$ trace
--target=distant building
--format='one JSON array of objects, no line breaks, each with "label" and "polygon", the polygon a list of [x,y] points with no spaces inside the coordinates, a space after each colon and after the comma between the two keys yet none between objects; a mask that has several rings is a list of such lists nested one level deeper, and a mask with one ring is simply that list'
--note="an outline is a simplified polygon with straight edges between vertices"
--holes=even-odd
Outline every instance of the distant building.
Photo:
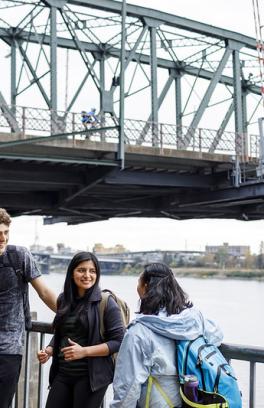
[{"label": "distant building", "polygon": [[250,246],[236,245],[230,245],[227,243],[223,243],[223,245],[219,245],[213,246],[209,245],[205,247],[205,250],[206,254],[216,254],[220,252],[218,251],[225,251],[226,254],[230,256],[237,257],[245,257],[249,255],[250,255]]},{"label": "distant building", "polygon": [[113,247],[108,247],[110,248],[104,247],[105,246],[101,243],[96,243],[93,248],[93,252],[99,254],[118,254],[128,252],[128,251],[123,245],[119,244],[117,244]]},{"label": "distant building", "polygon": [[170,251],[172,250],[165,251],[156,249],[158,250],[145,251],[125,252],[113,255],[118,256],[123,259],[133,261],[135,264],[142,263],[144,264],[154,262],[164,262],[168,264],[174,263],[175,264],[184,263],[187,265],[192,265],[196,263],[198,258],[204,255],[204,252],[200,251]]}]

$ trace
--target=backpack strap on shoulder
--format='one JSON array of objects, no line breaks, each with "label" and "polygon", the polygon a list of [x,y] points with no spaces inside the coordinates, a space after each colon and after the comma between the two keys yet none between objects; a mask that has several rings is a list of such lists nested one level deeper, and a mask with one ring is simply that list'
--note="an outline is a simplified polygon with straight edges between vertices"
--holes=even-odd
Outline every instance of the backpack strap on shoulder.
[{"label": "backpack strap on shoulder", "polygon": [[20,256],[20,253],[14,245],[8,245],[7,247],[7,251],[6,251],[9,264],[12,268],[16,274],[21,291],[23,300],[23,304],[25,321],[25,328],[27,329],[31,329],[32,325],[31,320],[29,300],[29,293],[28,284],[26,280],[23,268],[23,264],[22,260]]},{"label": "backpack strap on shoulder", "polygon": [[100,329],[100,334],[102,338],[103,339],[104,339],[105,331],[104,320],[104,316],[105,310],[107,306],[109,297],[111,296],[111,293],[108,291],[103,291],[101,292],[102,298],[99,304],[99,311]]},{"label": "backpack strap on shoulder", "polygon": [[9,245],[8,244],[6,253],[7,255],[8,261],[10,265],[14,270],[19,280],[20,279],[23,283],[24,279],[25,281],[23,272],[22,263],[20,257],[15,245]]}]

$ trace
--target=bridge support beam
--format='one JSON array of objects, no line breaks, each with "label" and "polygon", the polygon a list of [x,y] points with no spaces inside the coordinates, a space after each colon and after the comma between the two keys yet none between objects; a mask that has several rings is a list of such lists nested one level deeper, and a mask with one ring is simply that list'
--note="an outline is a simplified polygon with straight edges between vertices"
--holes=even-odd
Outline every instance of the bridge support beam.
[{"label": "bridge support beam", "polygon": [[231,53],[229,45],[225,50],[224,54],[205,93],[203,98],[200,104],[198,109],[195,114],[183,143],[183,148],[187,148],[190,142],[201,119],[206,108],[207,108],[216,86],[218,83]]},{"label": "bridge support beam", "polygon": [[16,86],[16,72],[17,68],[16,59],[16,43],[14,39],[13,38],[11,45],[11,97],[10,97],[12,109],[13,113],[15,113],[16,97],[17,93]]},{"label": "bridge support beam", "polygon": [[121,168],[122,170],[124,167],[125,150],[124,143],[125,138],[124,129],[125,107],[124,99],[125,89],[125,55],[126,33],[126,0],[123,0],[122,5],[122,24],[121,43],[120,66],[120,98],[119,109],[119,133],[118,152],[117,157],[120,162]]},{"label": "bridge support beam", "polygon": [[158,122],[158,103],[157,72],[157,60],[156,39],[157,27],[152,25],[149,29],[150,33],[150,48],[151,70],[151,111],[152,133],[152,144],[154,147],[158,146],[158,128],[157,130]]},{"label": "bridge support beam", "polygon": [[243,122],[242,95],[241,78],[241,69],[239,57],[239,50],[240,48],[236,43],[232,52],[233,68],[233,76],[234,98],[234,102],[235,124],[235,148],[236,152],[234,174],[234,183],[237,188],[240,185],[241,181],[240,158],[243,153],[244,138],[243,129],[244,131]]},{"label": "bridge support beam", "polygon": [[50,92],[51,104],[50,106],[53,111],[57,111],[57,8],[53,6],[52,6],[50,10],[50,19],[51,33],[50,56]]},{"label": "bridge support beam", "polygon": [[177,128],[176,133],[177,138],[176,145],[177,143],[177,148],[179,148],[182,142],[182,99],[181,84],[181,80],[182,74],[180,73],[175,76],[175,95],[176,115],[176,124]]}]

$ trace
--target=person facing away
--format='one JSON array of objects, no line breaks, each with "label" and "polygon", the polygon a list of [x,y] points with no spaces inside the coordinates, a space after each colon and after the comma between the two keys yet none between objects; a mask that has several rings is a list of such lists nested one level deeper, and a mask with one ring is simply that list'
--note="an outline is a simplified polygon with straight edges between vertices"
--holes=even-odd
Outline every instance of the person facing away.
[{"label": "person facing away", "polygon": [[44,283],[38,268],[31,253],[25,247],[7,245],[9,238],[9,229],[11,222],[11,218],[5,209],[0,208],[0,408],[8,408],[12,401],[15,392],[19,377],[24,343],[25,325],[29,316],[28,291],[28,282],[36,290],[39,296],[51,310],[56,311],[56,296]]},{"label": "person facing away", "polygon": [[[156,379],[175,407],[181,407],[181,399],[179,391],[179,383],[177,379],[176,358],[176,347],[175,340],[192,340],[202,335],[211,343],[220,345],[223,336],[219,328],[210,320],[204,318],[200,311],[196,309],[176,280],[172,271],[167,265],[160,263],[152,263],[145,266],[143,273],[139,277],[137,289],[140,299],[140,306],[139,313],[135,319],[128,327],[118,354],[113,385],[114,391],[113,401],[110,405],[111,408],[145,408],[148,379],[150,375]],[[167,403],[154,384],[151,389],[149,408],[168,408]]]},{"label": "person facing away", "polygon": [[100,327],[99,304],[102,298],[99,282],[100,278],[100,265],[95,255],[89,252],[80,252],[73,257],[68,267],[63,292],[58,299],[58,309],[53,323],[54,329],[53,347],[49,346],[39,352],[37,357],[41,363],[45,363],[52,353],[53,359],[50,371],[50,390],[45,408],[96,408],[101,406],[107,387],[113,381],[114,368],[112,354],[118,352],[124,333],[124,329],[120,309],[114,299],[110,295],[104,314],[104,320],[105,332],[104,339],[101,338]]}]

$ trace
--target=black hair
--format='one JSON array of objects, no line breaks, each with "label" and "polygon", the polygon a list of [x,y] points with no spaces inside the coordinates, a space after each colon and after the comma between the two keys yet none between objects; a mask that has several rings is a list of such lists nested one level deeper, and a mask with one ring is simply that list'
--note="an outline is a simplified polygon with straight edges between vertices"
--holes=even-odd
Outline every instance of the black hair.
[{"label": "black hair", "polygon": [[[64,284],[64,289],[62,295],[60,295],[58,304],[57,308],[57,312],[53,324],[54,328],[60,325],[66,316],[75,308],[78,302],[78,311],[79,319],[85,324],[84,312],[86,304],[95,288],[98,287],[99,282],[100,278],[100,267],[99,262],[97,258],[93,253],[84,251],[76,254],[74,256],[69,263]],[[73,272],[76,267],[83,261],[93,261],[96,271],[96,281],[94,285],[90,288],[86,290],[85,295],[80,299],[79,299],[77,287],[73,279]]]},{"label": "black hair", "polygon": [[185,309],[192,307],[193,305],[191,301],[189,301],[188,296],[179,285],[171,269],[166,264],[160,263],[153,263],[145,265],[144,270],[140,277],[141,283],[147,288],[141,300],[140,308],[139,312],[148,315],[152,314],[157,315],[161,309],[165,309],[168,315],[177,314],[181,313]]}]

